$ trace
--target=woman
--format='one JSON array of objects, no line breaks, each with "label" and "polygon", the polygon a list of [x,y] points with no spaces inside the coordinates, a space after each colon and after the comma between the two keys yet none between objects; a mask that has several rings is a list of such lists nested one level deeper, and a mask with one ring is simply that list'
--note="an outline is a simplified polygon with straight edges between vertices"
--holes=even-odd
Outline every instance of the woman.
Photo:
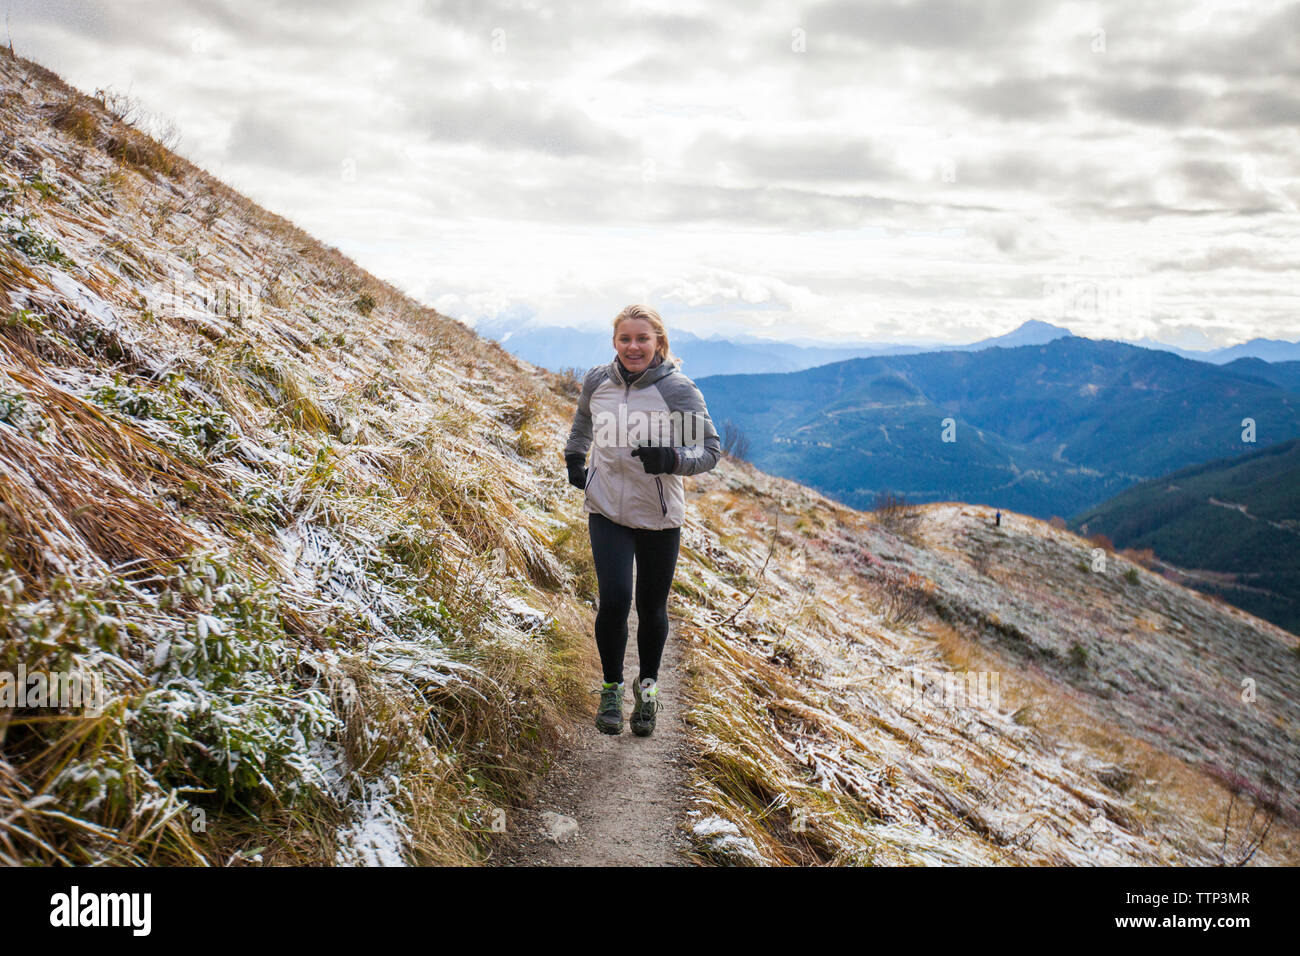
[{"label": "woman", "polygon": [[[602,733],[622,733],[624,685],[623,664],[628,635],[627,620],[632,601],[633,563],[635,558],[640,670],[634,686],[633,733],[642,737],[651,735],[660,704],[657,684],[658,670],[668,631],[667,605],[685,516],[683,477],[715,468],[722,449],[699,388],[678,370],[660,314],[645,305],[632,305],[622,310],[613,322],[614,361],[587,371],[564,455],[571,485],[585,489],[585,503],[599,592],[595,632],[603,670],[601,701],[595,721]],[[594,443],[590,469],[583,466]]]}]

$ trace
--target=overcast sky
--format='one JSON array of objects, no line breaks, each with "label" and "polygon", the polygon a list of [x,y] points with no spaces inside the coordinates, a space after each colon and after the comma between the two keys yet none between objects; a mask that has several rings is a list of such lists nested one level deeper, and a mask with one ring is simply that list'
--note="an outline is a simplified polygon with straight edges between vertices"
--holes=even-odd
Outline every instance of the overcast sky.
[{"label": "overcast sky", "polygon": [[1188,347],[1222,346],[1256,336],[1300,339],[1300,5],[1256,0],[1229,3],[996,0],[893,2],[500,2],[484,0],[3,0],[16,52],[49,66],[83,91],[110,86],[177,124],[184,155],[423,301],[468,322],[508,316],[603,328],[625,303],[655,304],[674,329],[795,337],[971,341],[1038,317],[1092,337],[1153,338]]}]

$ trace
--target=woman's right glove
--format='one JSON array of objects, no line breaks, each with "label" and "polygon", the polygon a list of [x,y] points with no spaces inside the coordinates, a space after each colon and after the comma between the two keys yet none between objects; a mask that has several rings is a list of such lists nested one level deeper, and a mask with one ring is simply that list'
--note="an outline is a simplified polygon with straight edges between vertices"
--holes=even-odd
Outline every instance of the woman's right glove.
[{"label": "woman's right glove", "polygon": [[571,454],[565,457],[568,473],[569,483],[580,490],[585,488],[587,479],[587,472],[584,455]]}]

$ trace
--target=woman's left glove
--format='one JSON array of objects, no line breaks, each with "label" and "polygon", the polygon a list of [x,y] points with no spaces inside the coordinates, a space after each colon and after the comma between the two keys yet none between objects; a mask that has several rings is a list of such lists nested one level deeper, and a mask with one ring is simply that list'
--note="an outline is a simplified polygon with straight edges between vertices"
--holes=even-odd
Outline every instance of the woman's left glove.
[{"label": "woman's left glove", "polygon": [[587,469],[584,465],[585,461],[585,455],[572,454],[565,457],[569,483],[580,490],[584,489],[587,481]]},{"label": "woman's left glove", "polygon": [[640,446],[631,450],[631,455],[641,459],[646,474],[660,474],[672,472],[677,465],[678,459],[675,449],[670,446]]}]

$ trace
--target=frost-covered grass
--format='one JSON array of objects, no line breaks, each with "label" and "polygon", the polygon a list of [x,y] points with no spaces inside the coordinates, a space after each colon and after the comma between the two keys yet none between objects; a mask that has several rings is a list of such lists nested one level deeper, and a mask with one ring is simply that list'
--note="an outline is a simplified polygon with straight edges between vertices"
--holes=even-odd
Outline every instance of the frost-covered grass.
[{"label": "frost-covered grass", "polygon": [[[84,573],[52,578],[55,553],[14,550],[20,568],[9,573],[15,590],[60,596],[71,609],[94,605],[95,615],[53,609],[50,597],[5,607],[5,647],[16,652],[49,645],[88,654],[92,637],[117,676],[104,728],[91,739],[121,742],[112,754],[90,747],[68,760],[68,747],[20,714],[11,716],[5,754],[33,754],[28,770],[63,761],[41,790],[69,818],[119,834],[119,840],[67,848],[51,837],[12,842],[12,859],[127,860],[142,852],[120,833],[143,812],[135,798],[168,807],[170,823],[147,849],[151,858],[254,861],[224,838],[240,834],[264,863],[291,852],[320,853],[329,860],[469,862],[482,855],[493,809],[513,803],[541,761],[564,703],[574,703],[572,639],[544,615],[529,616],[498,596],[512,565],[523,565],[550,582],[558,576],[540,537],[501,482],[455,474],[437,436],[353,458],[328,443],[310,453],[293,438],[274,449],[251,445],[223,411],[185,401],[175,387],[92,375],[65,378],[66,390],[16,370],[5,399],[0,463],[25,466],[3,496],[15,526],[56,543],[61,554],[93,568],[111,531],[118,559],[103,584]],[[373,780],[401,778],[381,817],[405,810],[390,832],[406,842],[355,855],[347,841],[375,836],[353,818],[375,802]],[[311,833],[321,819],[336,819],[336,846],[315,839],[290,849],[240,825],[216,826],[229,814],[245,814]],[[233,535],[246,549],[217,559],[149,546],[184,530],[196,541]],[[123,507],[112,495],[129,495],[124,478],[174,479],[161,508]],[[113,453],[114,481],[76,453],[94,440],[95,450]],[[21,434],[46,417],[59,421],[53,448]],[[62,475],[100,483],[93,489],[53,484],[54,460],[78,463]],[[175,451],[175,476],[139,461],[152,449]],[[331,748],[344,756],[342,772],[322,770],[320,756]],[[186,832],[201,813],[210,841]],[[56,621],[95,622],[88,636]]]},{"label": "frost-covered grass", "polygon": [[[1046,524],[1006,526],[999,559],[972,570],[965,535],[979,535],[980,519],[955,518],[962,506],[928,506],[907,534],[748,466],[726,463],[696,482],[701,493],[688,517],[673,603],[674,629],[691,647],[692,807],[686,823],[698,862],[721,865],[1201,864],[1291,862],[1300,857],[1296,831],[1269,810],[1267,795],[1178,758],[1176,734],[1153,745],[1094,700],[1015,658],[1029,613],[1042,614],[1049,633],[1071,634],[1099,604],[1063,590],[1058,579],[1075,573],[1067,545],[1061,555]],[[944,700],[932,692],[946,675],[996,671],[1002,680],[1000,701]],[[1167,617],[1204,615],[1209,606],[1193,593],[1169,584],[1158,602]],[[1130,607],[1114,607],[1109,656],[1119,644]],[[906,692],[899,676],[922,672],[927,694]],[[937,612],[970,603],[970,620],[946,621]],[[986,627],[1011,646],[1012,655],[988,640]],[[771,511],[781,514],[773,548]],[[997,566],[1014,558],[1020,563],[1012,574]],[[1172,657],[1168,677],[1186,662]],[[1121,567],[1113,589],[1125,593]]]},{"label": "frost-covered grass", "polygon": [[572,495],[560,509],[564,478],[538,452],[558,446],[570,408],[529,371],[452,320],[420,306],[131,128],[112,101],[79,96],[42,68],[0,52],[0,125],[22,165],[0,167],[0,580],[0,665],[101,675],[109,700],[99,715],[58,707],[0,710],[0,862],[271,864],[477,863],[489,856],[500,811],[522,802],[554,751],[559,725],[586,701],[582,691],[584,608],[566,589],[575,575],[552,555],[552,539],[574,526]]}]

